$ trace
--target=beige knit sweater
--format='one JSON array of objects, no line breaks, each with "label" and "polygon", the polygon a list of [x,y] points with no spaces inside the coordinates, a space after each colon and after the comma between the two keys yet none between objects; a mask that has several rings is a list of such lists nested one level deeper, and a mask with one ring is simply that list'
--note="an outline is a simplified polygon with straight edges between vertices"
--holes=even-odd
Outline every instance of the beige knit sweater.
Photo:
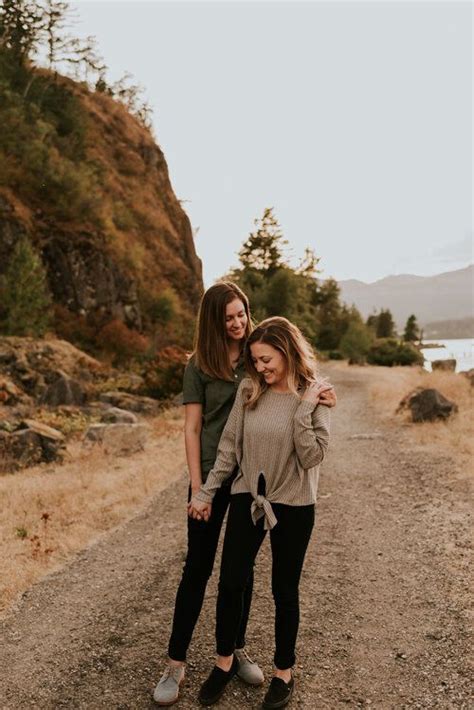
[{"label": "beige knit sweater", "polygon": [[[307,505],[316,502],[319,467],[328,447],[329,435],[330,409],[326,406],[313,404],[292,393],[278,393],[269,388],[263,393],[254,409],[243,406],[250,380],[246,377],[240,384],[234,404],[220,440],[216,461],[205,482],[194,499],[211,504],[216,491],[232,473],[238,464],[239,471],[232,485],[231,494],[247,492],[253,496],[252,517],[255,523],[260,517],[265,516],[265,529],[270,529],[277,523],[271,504],[280,503],[295,506]],[[266,489],[265,496],[258,495],[258,481],[261,473],[265,477]]]}]

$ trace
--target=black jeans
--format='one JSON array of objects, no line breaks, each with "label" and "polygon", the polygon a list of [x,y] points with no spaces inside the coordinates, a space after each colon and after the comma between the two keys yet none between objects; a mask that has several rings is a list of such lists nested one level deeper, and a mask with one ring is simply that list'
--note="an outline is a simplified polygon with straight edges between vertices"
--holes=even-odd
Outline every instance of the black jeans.
[{"label": "black jeans", "polygon": [[[299,581],[306,551],[314,524],[315,513],[314,505],[295,506],[273,503],[272,507],[278,522],[270,532],[272,556],[272,589],[275,605],[275,649],[274,661],[276,668],[283,670],[290,668],[295,662],[295,647],[299,622]],[[245,493],[232,495],[224,543],[217,607],[216,632],[217,654],[225,656],[231,655],[235,649],[244,602],[244,591],[253,571],[254,561],[266,534],[261,517],[255,526],[251,517],[252,495]]]},{"label": "black jeans", "polygon": [[[185,662],[187,652],[202,606],[207,584],[212,572],[221,529],[226,512],[229,505],[231,484],[227,483],[217,491],[213,501],[211,516],[208,522],[200,521],[188,517],[188,550],[181,581],[177,592],[172,630],[168,651],[170,659]],[[251,603],[253,584],[253,566],[248,574],[236,631],[236,648],[243,648],[245,644],[245,635]]]}]

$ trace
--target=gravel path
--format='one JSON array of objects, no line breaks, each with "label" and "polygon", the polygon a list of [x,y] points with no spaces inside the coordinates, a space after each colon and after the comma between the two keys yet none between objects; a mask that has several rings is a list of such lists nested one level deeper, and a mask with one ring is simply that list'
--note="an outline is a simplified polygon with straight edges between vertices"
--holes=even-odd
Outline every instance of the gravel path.
[{"label": "gravel path", "polygon": [[[301,621],[294,707],[313,709],[357,707],[388,708],[471,708],[468,692],[468,553],[469,513],[467,476],[445,457],[410,447],[404,428],[380,425],[367,401],[368,371],[336,371],[330,374],[338,389],[339,404],[333,418],[332,448],[323,466],[316,529],[309,549],[301,586]],[[51,708],[152,708],[151,693],[163,663],[175,594],[185,550],[185,482],[184,478],[158,496],[142,514],[76,557],[70,564],[32,588],[0,627],[0,708]],[[269,548],[267,540],[257,562],[255,593],[247,646],[269,675],[273,645],[273,611],[269,589]],[[197,689],[212,664],[216,582],[213,578],[189,656],[188,677],[178,707],[195,708]],[[218,708],[258,708],[264,690],[251,690],[234,680]]]}]

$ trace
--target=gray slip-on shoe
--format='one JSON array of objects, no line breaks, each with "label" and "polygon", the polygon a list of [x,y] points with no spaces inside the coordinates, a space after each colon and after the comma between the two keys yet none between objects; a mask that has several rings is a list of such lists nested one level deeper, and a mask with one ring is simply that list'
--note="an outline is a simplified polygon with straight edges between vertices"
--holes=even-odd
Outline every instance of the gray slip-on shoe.
[{"label": "gray slip-on shoe", "polygon": [[235,649],[235,655],[238,661],[239,665],[237,672],[238,677],[247,684],[253,686],[261,686],[264,682],[264,675],[258,664],[253,661],[248,655],[245,649]]},{"label": "gray slip-on shoe", "polygon": [[180,666],[174,666],[168,665],[163,674],[154,691],[153,696],[154,701],[159,705],[164,706],[168,706],[174,704],[178,699],[180,686],[184,680],[185,674],[185,669],[184,665]]}]

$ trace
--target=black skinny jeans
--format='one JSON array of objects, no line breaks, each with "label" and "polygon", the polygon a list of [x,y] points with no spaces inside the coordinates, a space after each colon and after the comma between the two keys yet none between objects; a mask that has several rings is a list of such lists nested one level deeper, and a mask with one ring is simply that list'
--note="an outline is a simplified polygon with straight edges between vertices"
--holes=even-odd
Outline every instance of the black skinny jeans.
[{"label": "black skinny jeans", "polygon": [[[270,532],[272,556],[272,591],[275,603],[275,647],[274,663],[279,670],[286,670],[295,664],[295,647],[299,623],[299,584],[304,558],[314,524],[315,512],[314,505],[295,506],[273,503],[272,507],[278,522]],[[252,495],[245,493],[232,495],[225,537],[217,604],[216,637],[218,655],[230,656],[238,645],[237,639],[244,606],[244,591],[248,582],[252,578],[254,561],[266,534],[261,517],[255,526],[251,517]]]},{"label": "black skinny jeans", "polygon": [[[231,486],[229,482],[217,491],[213,501],[211,516],[208,522],[200,521],[188,517],[188,550],[181,581],[177,592],[171,637],[169,643],[168,653],[171,659],[184,662],[194,629],[201,611],[207,584],[212,572],[221,529],[229,503]],[[236,648],[245,647],[245,635],[251,603],[253,584],[253,566],[247,576],[248,581],[245,587],[236,630]],[[187,499],[190,500],[190,488]]]}]

